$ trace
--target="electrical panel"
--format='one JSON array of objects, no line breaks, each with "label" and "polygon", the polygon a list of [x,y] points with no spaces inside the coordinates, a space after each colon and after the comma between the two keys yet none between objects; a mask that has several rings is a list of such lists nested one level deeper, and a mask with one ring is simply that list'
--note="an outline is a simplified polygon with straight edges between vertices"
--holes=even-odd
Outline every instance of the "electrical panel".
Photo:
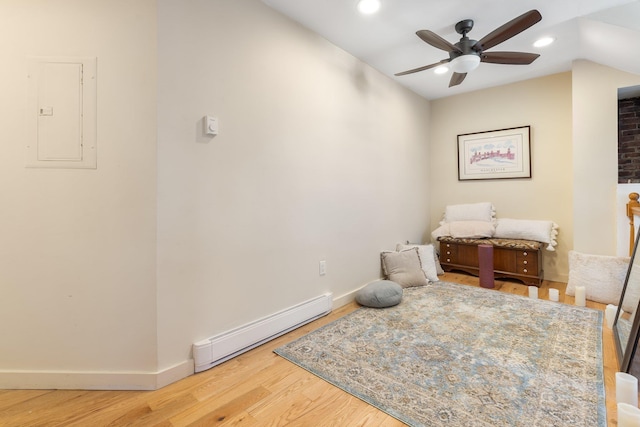
[{"label": "electrical panel", "polygon": [[27,167],[58,168],[96,168],[96,107],[97,103],[96,82],[96,58],[41,57],[29,59],[28,127],[27,160]]}]

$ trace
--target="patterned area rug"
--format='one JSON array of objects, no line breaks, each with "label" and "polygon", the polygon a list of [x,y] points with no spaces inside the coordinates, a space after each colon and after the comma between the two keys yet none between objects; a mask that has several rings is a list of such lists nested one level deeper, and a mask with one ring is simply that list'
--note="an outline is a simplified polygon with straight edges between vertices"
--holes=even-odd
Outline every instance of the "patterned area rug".
[{"label": "patterned area rug", "polygon": [[492,290],[441,282],[429,286],[405,289],[401,305],[384,309],[361,308],[274,351],[281,356],[411,426],[485,427],[506,426],[565,426],[606,427],[606,416],[602,356],[602,311],[541,300],[536,300]]}]

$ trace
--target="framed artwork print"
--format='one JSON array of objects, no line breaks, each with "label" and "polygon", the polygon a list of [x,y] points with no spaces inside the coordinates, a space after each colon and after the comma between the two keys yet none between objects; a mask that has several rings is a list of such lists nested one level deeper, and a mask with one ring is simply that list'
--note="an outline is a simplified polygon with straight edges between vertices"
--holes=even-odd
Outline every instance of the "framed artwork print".
[{"label": "framed artwork print", "polygon": [[521,178],[531,178],[530,131],[530,126],[458,135],[458,180],[475,180]]}]

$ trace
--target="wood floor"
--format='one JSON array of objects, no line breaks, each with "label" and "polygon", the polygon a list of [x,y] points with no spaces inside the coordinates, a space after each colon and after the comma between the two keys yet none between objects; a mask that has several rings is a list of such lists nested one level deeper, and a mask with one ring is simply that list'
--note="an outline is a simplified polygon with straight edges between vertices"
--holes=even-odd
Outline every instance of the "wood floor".
[{"label": "wood floor", "polygon": [[[274,354],[273,349],[356,309],[358,304],[353,303],[336,310],[329,315],[212,369],[192,376],[156,391],[8,390],[0,391],[0,426],[272,426],[400,426],[404,424]],[[611,331],[605,324],[603,334],[604,368],[607,399],[607,418],[609,427],[616,426],[615,383],[617,360]],[[561,302],[572,304],[573,298],[564,296],[565,284],[545,281],[539,291],[540,299],[548,299],[548,288],[559,288]],[[523,295],[528,295],[528,288],[518,282],[496,281],[496,290]],[[446,273],[440,280],[478,286],[478,278],[462,274]],[[588,301],[587,306],[604,310],[604,305]]]}]

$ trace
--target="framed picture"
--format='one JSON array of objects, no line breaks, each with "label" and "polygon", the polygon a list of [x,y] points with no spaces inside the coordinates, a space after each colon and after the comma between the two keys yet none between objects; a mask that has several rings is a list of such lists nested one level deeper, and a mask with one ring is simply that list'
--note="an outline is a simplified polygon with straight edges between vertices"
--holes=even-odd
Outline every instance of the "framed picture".
[{"label": "framed picture", "polygon": [[521,178],[531,178],[530,130],[530,126],[458,135],[458,180],[475,180]]}]

